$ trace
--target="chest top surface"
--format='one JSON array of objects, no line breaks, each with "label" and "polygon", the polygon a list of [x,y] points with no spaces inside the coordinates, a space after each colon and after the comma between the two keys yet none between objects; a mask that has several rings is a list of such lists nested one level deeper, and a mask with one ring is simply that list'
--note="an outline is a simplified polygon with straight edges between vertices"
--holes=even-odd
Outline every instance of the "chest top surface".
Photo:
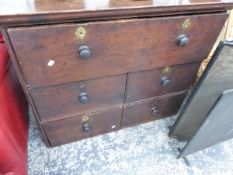
[{"label": "chest top surface", "polygon": [[22,14],[45,13],[50,13],[57,12],[55,13],[70,11],[77,11],[100,10],[107,10],[120,9],[125,8],[123,9],[140,8],[148,8],[152,7],[156,8],[161,7],[166,7],[168,8],[172,6],[182,7],[183,6],[198,6],[209,5],[207,6],[230,4],[228,3],[233,3],[233,0],[20,0],[14,1],[0,0],[0,14],[2,15],[6,14],[7,15]]},{"label": "chest top surface", "polygon": [[0,23],[1,25],[21,23],[31,23],[35,24],[40,23],[46,23],[60,21],[65,21],[65,19],[76,19],[80,20],[85,19],[104,19],[108,18],[112,19],[119,18],[135,17],[144,16],[156,16],[169,15],[191,13],[197,13],[210,12],[231,9],[233,6],[233,0],[18,0],[16,1],[0,0]]}]

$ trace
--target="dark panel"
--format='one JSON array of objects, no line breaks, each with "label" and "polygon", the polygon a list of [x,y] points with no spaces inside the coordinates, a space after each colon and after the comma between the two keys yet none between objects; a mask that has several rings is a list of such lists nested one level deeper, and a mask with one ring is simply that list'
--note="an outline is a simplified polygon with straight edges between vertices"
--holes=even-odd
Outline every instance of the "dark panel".
[{"label": "dark panel", "polygon": [[190,139],[201,125],[201,124],[216,101],[217,99],[224,90],[231,89],[233,88],[233,60],[232,58],[233,54],[232,43],[226,43],[220,45],[216,51],[198,83],[193,90],[182,109],[177,120],[170,133],[170,136],[175,137],[182,139]]},{"label": "dark panel", "polygon": [[40,116],[41,122],[45,122],[52,121],[69,117],[81,114],[96,112],[114,106],[123,106],[123,101],[126,79],[126,75],[107,78],[98,79],[92,80],[88,80],[80,82],[76,82],[62,85],[48,87],[36,89],[31,89],[31,94],[33,101]]},{"label": "dark panel", "polygon": [[[157,18],[150,18],[101,22],[96,22],[80,24],[66,24],[35,27],[30,27],[9,29],[9,34],[18,59],[19,64],[26,82],[32,87],[36,87],[88,79],[125,73],[164,67],[169,65],[182,64],[201,60],[207,57],[227,17],[224,12],[219,14],[196,15],[188,16]],[[77,32],[81,27],[87,31],[85,38],[76,37]],[[80,46],[89,46],[83,51],[81,55]]]},{"label": "dark panel", "polygon": [[178,111],[182,102],[186,95],[186,93],[182,93],[182,94],[175,95],[171,95],[164,97],[156,98],[139,103],[134,103],[126,105],[123,110],[123,127],[126,127],[134,125],[151,121],[163,118],[170,116],[175,115]]},{"label": "dark panel", "polygon": [[44,129],[48,137],[51,146],[55,146],[63,144],[82,139],[102,134],[114,131],[120,129],[121,114],[122,108],[114,108],[114,109],[103,111],[98,113],[88,114],[71,118],[54,122],[44,125]]},{"label": "dark panel", "polygon": [[197,63],[193,64],[187,64],[178,66],[168,67],[147,71],[134,73],[130,73],[128,76],[127,83],[127,93],[126,102],[128,103],[133,102],[144,99],[150,98],[167,94],[181,91],[189,89],[191,85],[194,81],[196,78],[196,74],[199,68],[200,63]]},{"label": "dark panel", "polygon": [[207,116],[203,123],[191,140],[184,148],[179,156],[180,157],[186,156],[193,153],[206,148],[208,147],[227,140],[233,138],[233,110],[232,106],[233,100],[233,90],[229,90],[224,92],[223,93]]}]

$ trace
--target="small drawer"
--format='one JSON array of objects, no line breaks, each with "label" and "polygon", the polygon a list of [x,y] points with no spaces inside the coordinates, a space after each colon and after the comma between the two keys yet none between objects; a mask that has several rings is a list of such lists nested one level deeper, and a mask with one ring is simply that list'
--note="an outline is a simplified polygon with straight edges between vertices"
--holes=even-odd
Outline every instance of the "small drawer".
[{"label": "small drawer", "polygon": [[129,103],[144,99],[150,98],[167,94],[181,91],[189,89],[196,77],[196,75],[200,65],[200,63],[195,63],[193,64],[188,64],[171,67],[166,67],[161,69],[157,69],[148,71],[134,73],[130,73],[128,76],[127,83],[127,91],[126,102]]},{"label": "small drawer", "polygon": [[176,95],[172,95],[160,98],[157,98],[139,103],[135,103],[129,104],[123,108],[123,127],[126,127],[155,120],[163,118],[174,115],[177,113],[187,93],[183,93]]},{"label": "small drawer", "polygon": [[121,116],[122,108],[115,108],[113,109],[104,111],[97,113],[82,115],[75,117],[46,124],[43,127],[48,138],[49,142],[51,146],[55,146],[75,141],[106,133],[110,132],[115,131],[121,128]]},{"label": "small drawer", "polygon": [[30,92],[37,111],[38,112],[42,123],[66,118],[68,117],[86,113],[97,112],[103,109],[111,108],[113,106],[122,106],[123,102],[124,93],[126,80],[126,74],[121,76],[117,76],[106,78],[91,80],[84,81],[72,83],[61,85],[47,87],[45,88],[31,89]]},{"label": "small drawer", "polygon": [[73,24],[63,24],[12,28],[8,30],[8,33],[15,51],[20,69],[27,84],[31,87],[41,87],[51,85],[109,76],[124,74],[130,72],[134,72],[164,67],[170,65],[183,64],[193,62],[199,62],[207,57],[227,18],[227,13],[218,13],[214,14],[153,18],[122,20],[103,21]]}]

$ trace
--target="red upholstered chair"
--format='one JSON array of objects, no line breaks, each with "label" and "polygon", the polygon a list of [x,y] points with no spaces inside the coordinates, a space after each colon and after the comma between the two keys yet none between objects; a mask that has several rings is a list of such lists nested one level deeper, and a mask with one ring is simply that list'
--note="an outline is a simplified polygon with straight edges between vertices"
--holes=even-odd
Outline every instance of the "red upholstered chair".
[{"label": "red upholstered chair", "polygon": [[28,126],[28,105],[19,83],[8,55],[6,47],[3,41],[2,35],[0,33],[0,174],[25,175],[27,174],[27,148]]}]

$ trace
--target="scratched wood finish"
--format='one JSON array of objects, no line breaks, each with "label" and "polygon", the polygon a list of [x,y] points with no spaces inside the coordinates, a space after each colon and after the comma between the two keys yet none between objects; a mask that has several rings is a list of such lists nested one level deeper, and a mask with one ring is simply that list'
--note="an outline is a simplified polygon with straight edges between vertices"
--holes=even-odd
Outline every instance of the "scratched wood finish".
[{"label": "scratched wood finish", "polygon": [[[166,97],[161,97],[148,100],[144,101],[140,103],[132,103],[125,106],[123,110],[123,121],[122,125],[123,127],[127,127],[139,124],[156,120],[170,116],[175,115],[178,111],[186,95],[185,91],[184,93],[179,94],[175,95],[170,95]],[[154,108],[154,110],[157,110],[157,112],[153,113],[153,109],[152,108]]]},{"label": "scratched wood finish", "polygon": [[[126,79],[126,75],[121,75],[123,76],[118,76],[107,78],[77,82],[70,83],[56,86],[52,86],[44,88],[34,89],[30,90],[32,98],[40,117],[41,122],[47,122],[70,117],[77,115],[82,114],[99,111],[114,106],[118,106],[123,105],[123,101]],[[84,104],[79,101],[79,95],[84,92],[87,93],[88,98],[88,102]]]},{"label": "scratched wood finish", "polygon": [[[85,116],[79,116],[59,121],[54,122],[44,125],[44,129],[51,145],[51,146],[55,146],[63,144],[82,139],[87,138],[98,135],[110,132],[115,131],[121,128],[121,123],[120,125],[122,108],[114,108],[114,109],[102,111],[102,112],[91,114],[89,114]],[[82,128],[83,122],[83,117],[88,117],[89,118],[88,123],[91,127],[91,130],[87,132],[84,132]]]},{"label": "scratched wood finish", "polygon": [[[14,28],[8,30],[11,41],[15,50],[20,67],[26,82],[31,87],[38,87],[69,82],[114,75],[137,71],[163,67],[169,65],[182,64],[201,60],[207,57],[227,17],[226,13],[218,14],[198,15],[163,18],[152,18],[114,21],[77,24],[66,24],[46,26]],[[87,60],[80,59],[78,49],[80,45],[87,45],[90,47],[92,54],[91,58]],[[184,47],[180,47],[176,45],[177,37],[182,34],[187,35],[190,40],[188,45]],[[75,38],[75,32],[80,27],[86,28],[87,33],[86,37],[82,40]],[[190,19],[191,24],[188,28],[184,29],[182,25],[186,19]],[[48,66],[49,61],[55,61],[54,66]]]},{"label": "scratched wood finish", "polygon": [[[129,103],[144,99],[150,98],[167,94],[175,92],[183,91],[184,90],[188,90],[194,81],[196,77],[196,74],[199,68],[200,64],[201,63],[194,63],[192,64],[187,64],[176,66],[170,67],[166,67],[161,69],[157,69],[148,71],[133,73],[129,73],[127,80],[127,91],[126,102]],[[160,81],[164,78],[167,78],[170,82],[167,86],[163,86],[162,81]]]}]

